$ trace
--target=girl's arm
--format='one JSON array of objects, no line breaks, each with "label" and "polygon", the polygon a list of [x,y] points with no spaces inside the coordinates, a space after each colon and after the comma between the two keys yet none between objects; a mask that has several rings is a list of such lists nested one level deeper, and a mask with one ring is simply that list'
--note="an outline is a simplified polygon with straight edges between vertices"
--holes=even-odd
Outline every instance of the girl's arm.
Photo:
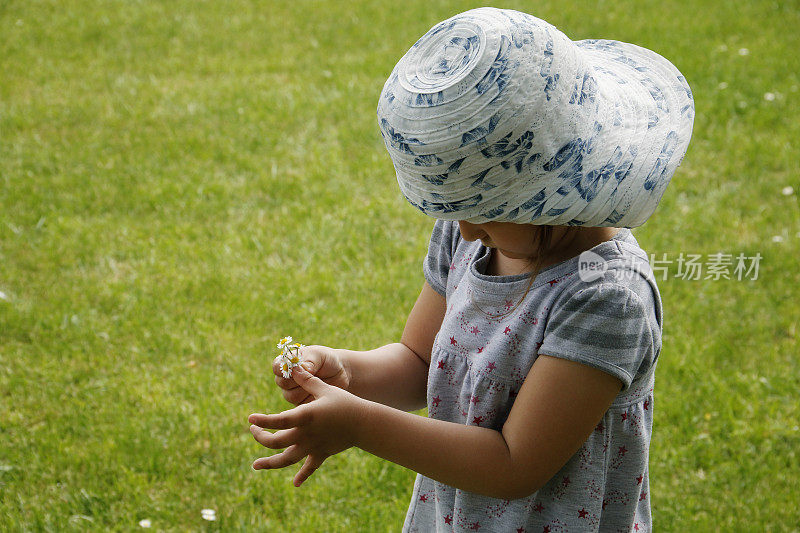
[{"label": "girl's arm", "polygon": [[[441,324],[446,310],[446,300],[429,286],[426,282],[407,320],[404,332],[399,342],[368,351],[357,351],[314,345],[304,347],[301,352],[306,368],[313,374],[328,383],[344,389],[360,397],[406,411],[414,411],[425,407],[427,379],[432,346]],[[286,400],[296,405],[304,404],[312,400],[313,396],[299,386],[294,379],[282,377],[279,355],[272,363],[276,382],[281,389]]]},{"label": "girl's arm", "polygon": [[622,383],[606,372],[571,361],[540,355],[534,364],[519,393],[508,418],[501,431],[418,417],[373,404],[366,410],[356,445],[367,451],[448,485],[464,490],[497,498],[512,499],[525,497],[535,492],[557,473],[580,448],[598,424],[620,390]]},{"label": "girl's arm", "polygon": [[[308,459],[295,477],[295,485],[299,486],[331,455],[355,446],[453,487],[497,498],[516,499],[532,494],[551,478],[578,450],[594,429],[623,385],[616,377],[586,365],[543,355],[539,355],[518,394],[509,416],[501,431],[426,418],[363,399],[329,385],[301,370],[297,378],[299,385],[312,394],[316,400],[291,410],[271,415],[250,415],[251,429],[257,441],[270,448],[286,448],[284,452],[254,461],[254,469],[281,468],[294,464],[307,455]],[[280,429],[272,434],[259,428]]]},{"label": "girl's arm", "polygon": [[347,390],[357,396],[406,411],[418,410],[426,407],[426,392],[428,371],[434,339],[441,325],[446,309],[446,300],[425,282],[418,298],[407,320],[400,342],[387,345],[370,351],[334,350],[340,358],[350,377],[350,381]]}]

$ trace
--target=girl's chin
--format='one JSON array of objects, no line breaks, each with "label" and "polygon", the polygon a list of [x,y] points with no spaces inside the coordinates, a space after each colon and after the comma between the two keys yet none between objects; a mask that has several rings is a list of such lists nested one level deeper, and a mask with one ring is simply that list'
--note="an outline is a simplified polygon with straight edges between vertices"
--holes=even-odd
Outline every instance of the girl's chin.
[{"label": "girl's chin", "polygon": [[504,255],[505,256],[511,259],[529,259],[528,257],[522,254],[507,251],[498,249],[498,251]]}]

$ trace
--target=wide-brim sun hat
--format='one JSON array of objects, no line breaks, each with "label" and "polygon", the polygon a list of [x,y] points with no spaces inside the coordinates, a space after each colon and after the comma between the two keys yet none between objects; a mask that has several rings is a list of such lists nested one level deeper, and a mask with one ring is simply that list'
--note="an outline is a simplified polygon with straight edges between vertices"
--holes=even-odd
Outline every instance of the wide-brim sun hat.
[{"label": "wide-brim sun hat", "polygon": [[555,225],[637,227],[651,217],[671,178],[686,153],[693,127],[694,107],[690,86],[675,66],[657,53],[636,45],[613,40],[596,39],[573,41],[548,22],[518,11],[484,7],[461,13],[434,26],[411,47],[395,66],[380,95],[377,112],[380,129],[403,195],[414,206],[432,218],[480,223],[492,221]]}]

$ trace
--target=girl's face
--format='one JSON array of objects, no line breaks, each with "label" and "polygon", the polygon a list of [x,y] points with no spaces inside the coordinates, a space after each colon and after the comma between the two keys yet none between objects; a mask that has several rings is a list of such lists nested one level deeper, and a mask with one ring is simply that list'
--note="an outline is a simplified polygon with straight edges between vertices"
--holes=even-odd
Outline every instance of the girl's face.
[{"label": "girl's face", "polygon": [[[530,224],[519,224],[507,222],[490,222],[475,224],[464,221],[458,221],[462,237],[468,241],[481,240],[484,245],[489,248],[495,248],[506,257],[512,259],[531,260],[538,254],[540,227]],[[547,258],[570,257],[612,238],[620,228],[606,227],[552,226],[552,232],[550,246],[547,252]]]},{"label": "girl's face", "polygon": [[[489,222],[478,224],[471,223],[464,221],[458,221],[462,237],[468,241],[480,240],[487,248],[495,248],[507,257],[515,259],[527,259],[536,255],[538,244],[539,228],[531,224],[518,224],[507,222]],[[560,227],[554,227],[553,242],[557,241],[562,235],[557,231]]]}]

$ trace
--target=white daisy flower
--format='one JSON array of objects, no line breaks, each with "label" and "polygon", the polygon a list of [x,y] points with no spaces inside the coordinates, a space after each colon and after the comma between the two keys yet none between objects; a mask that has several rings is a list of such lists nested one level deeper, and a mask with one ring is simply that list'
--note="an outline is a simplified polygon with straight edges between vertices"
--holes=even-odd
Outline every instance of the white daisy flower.
[{"label": "white daisy flower", "polygon": [[749,55],[749,49],[745,48],[741,48],[738,50],[738,54],[741,56],[745,56]]},{"label": "white daisy flower", "polygon": [[139,526],[143,528],[150,528],[151,526],[151,521],[148,519],[144,519],[139,521]]},{"label": "white daisy flower", "polygon": [[281,362],[280,367],[282,376],[287,379],[291,378],[292,374],[292,367],[289,361],[286,360],[285,355],[284,358]]},{"label": "white daisy flower", "polygon": [[293,368],[300,365],[302,361],[300,354],[300,349],[304,347],[305,345],[298,343],[289,344],[292,342],[292,337],[286,337],[278,343],[278,347],[282,349],[280,364],[281,374],[287,379],[291,378]]},{"label": "white daisy flower", "polygon": [[204,520],[211,521],[215,521],[216,519],[215,509],[204,509],[201,511],[201,515]]},{"label": "white daisy flower", "polygon": [[793,187],[791,186],[786,186],[781,191],[783,195],[787,196],[791,195],[794,191]]},{"label": "white daisy flower", "polygon": [[764,99],[767,101],[774,101],[776,96],[775,94],[771,92],[768,92],[764,94]]},{"label": "white daisy flower", "polygon": [[283,349],[288,345],[293,342],[293,340],[291,336],[287,336],[287,337],[282,338],[277,345],[277,348],[282,349]]}]

